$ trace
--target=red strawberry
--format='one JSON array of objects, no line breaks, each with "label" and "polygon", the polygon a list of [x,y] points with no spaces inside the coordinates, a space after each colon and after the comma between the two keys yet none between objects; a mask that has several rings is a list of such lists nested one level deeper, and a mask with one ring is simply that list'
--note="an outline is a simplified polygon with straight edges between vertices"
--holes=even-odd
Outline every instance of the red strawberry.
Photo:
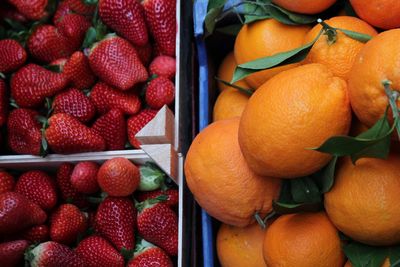
[{"label": "red strawberry", "polygon": [[90,21],[87,20],[87,18],[81,15],[73,13],[63,15],[59,20],[55,22],[55,25],[60,34],[61,34],[67,39],[69,44],[74,51],[81,47],[87,31],[91,25]]},{"label": "red strawberry", "polygon": [[27,58],[27,54],[25,50],[17,41],[10,39],[3,39],[5,40],[0,40],[0,72],[9,72],[14,71],[20,67],[24,64]]},{"label": "red strawberry", "polygon": [[49,127],[45,131],[45,136],[49,146],[56,153],[68,154],[73,153],[103,151],[105,148],[105,142],[102,137],[70,115],[63,113],[59,113],[50,117],[49,122]]},{"label": "red strawberry", "polygon": [[144,14],[143,8],[138,0],[100,0],[98,8],[100,17],[103,22],[117,33],[135,45],[142,46],[148,43],[148,34]]},{"label": "red strawberry", "polygon": [[96,6],[94,5],[85,4],[83,0],[65,0],[61,2],[60,5],[62,4],[67,6],[75,13],[86,16],[92,16],[95,12]]},{"label": "red strawberry", "polygon": [[0,235],[8,234],[12,234],[22,230],[30,226],[38,224],[42,224],[46,221],[47,217],[46,213],[36,204],[32,202],[22,195],[18,193],[14,192],[8,192],[0,194]]},{"label": "red strawberry", "polygon": [[52,214],[50,222],[50,234],[51,240],[64,244],[70,244],[76,241],[79,235],[83,234],[87,228],[87,219],[84,213],[81,212],[75,205],[69,204],[63,204]]},{"label": "red strawberry", "polygon": [[137,221],[138,232],[143,238],[165,250],[169,255],[174,256],[178,254],[178,219],[175,213],[168,205],[161,203],[152,204],[152,200],[148,200],[137,205],[139,211]]},{"label": "red strawberry", "polygon": [[61,93],[56,96],[53,103],[54,114],[61,113],[65,113],[70,115],[82,122],[87,122],[91,120],[94,116],[96,111],[94,105],[88,97],[76,88],[72,88],[67,91]]},{"label": "red strawberry", "polygon": [[140,109],[141,105],[140,101],[137,95],[133,93],[127,92],[122,92],[119,90],[113,88],[104,83],[97,83],[93,88],[90,94],[90,97],[96,108],[99,113],[103,114],[107,112],[112,109],[117,108],[121,110],[126,114],[132,115],[137,113]]},{"label": "red strawberry", "polygon": [[108,241],[101,237],[93,235],[81,241],[75,251],[76,251],[81,258],[85,261],[87,267],[111,266],[116,267],[125,267],[124,259],[122,256]]},{"label": "red strawberry", "polygon": [[50,97],[65,88],[68,82],[65,75],[50,71],[38,65],[32,64],[28,64],[15,73],[11,80],[11,95],[19,107],[36,107],[41,105],[46,97]]},{"label": "red strawberry", "polygon": [[6,84],[4,80],[0,78],[0,127],[4,125],[5,124],[7,120],[8,110],[8,97],[7,88]]},{"label": "red strawberry", "polygon": [[23,262],[25,249],[26,250],[29,246],[29,242],[26,240],[14,240],[16,241],[12,241],[0,244],[0,256],[1,266],[8,267],[21,266],[20,264]]},{"label": "red strawberry", "polygon": [[159,56],[155,58],[154,58],[149,67],[149,71],[151,75],[163,76],[169,79],[173,79],[175,78],[176,68],[176,62],[175,58],[167,56]]},{"label": "red strawberry", "polygon": [[68,78],[73,86],[77,87],[79,89],[85,89],[89,88],[93,85],[95,81],[95,77],[90,68],[89,62],[87,57],[82,52],[78,51],[73,54],[67,62],[64,67],[64,73]]},{"label": "red strawberry", "polygon": [[112,35],[95,44],[91,49],[89,57],[89,62],[93,71],[99,78],[105,82],[122,90],[126,90],[132,88],[135,84],[146,81],[148,77],[148,74],[145,68],[141,62],[135,49],[130,43],[122,38]]},{"label": "red strawberry", "polygon": [[124,150],[127,138],[126,131],[126,121],[124,117],[124,113],[119,109],[111,109],[109,112],[97,119],[92,128],[96,132],[103,137],[106,143],[106,150]]},{"label": "red strawberry", "polygon": [[142,243],[137,245],[135,254],[133,259],[129,261],[127,267],[151,267],[155,266],[162,267],[173,267],[173,263],[167,254],[161,249],[151,244],[144,240],[140,242]]},{"label": "red strawberry", "polygon": [[175,45],[177,29],[176,28],[176,0],[144,0],[142,4],[145,10],[145,17],[151,33],[154,39],[160,48],[162,54],[174,57],[176,44]]},{"label": "red strawberry", "polygon": [[48,1],[46,0],[32,0],[28,1],[24,0],[8,0],[8,2],[16,7],[20,13],[21,13],[27,18],[31,20],[39,20],[46,16],[48,14],[45,10],[48,3]]},{"label": "red strawberry", "polygon": [[149,191],[149,192],[138,191],[135,196],[135,199],[140,202],[142,202],[148,199],[153,199],[163,195],[167,195],[167,199],[165,202],[161,202],[173,208],[177,206],[179,201],[179,194],[178,190],[174,189],[168,189],[164,191],[162,190]]},{"label": "red strawberry", "polygon": [[175,94],[175,87],[173,83],[167,78],[161,76],[154,79],[150,81],[146,89],[146,102],[151,108],[158,109],[162,108],[165,105],[169,105],[174,102]]},{"label": "red strawberry", "polygon": [[0,170],[0,194],[5,192],[9,192],[13,191],[15,184],[15,182],[13,176],[5,171]]},{"label": "red strawberry", "polygon": [[79,192],[87,194],[91,194],[95,193],[99,190],[99,186],[97,180],[97,175],[99,167],[96,163],[88,161],[84,161],[77,164],[74,168],[73,172],[71,176],[71,183],[74,188]]},{"label": "red strawberry", "polygon": [[144,66],[148,66],[152,58],[152,53],[153,49],[151,43],[147,43],[146,45],[142,46],[134,46],[141,61]]},{"label": "red strawberry", "polygon": [[2,18],[6,18],[10,20],[22,23],[24,23],[28,22],[27,18],[22,14],[13,6],[3,1],[2,4],[1,2],[2,7],[0,10],[0,17]]},{"label": "red strawberry", "polygon": [[42,135],[41,132],[41,126],[37,119],[38,113],[35,111],[27,109],[15,109],[10,113],[7,124],[8,138],[8,144],[12,151],[18,154],[26,154],[39,155],[40,153]]},{"label": "red strawberry", "polygon": [[55,184],[51,177],[44,172],[34,170],[23,173],[19,178],[16,184],[15,188],[15,192],[20,193],[33,202],[39,205],[43,210],[49,210],[53,208],[57,203],[57,194]]},{"label": "red strawberry", "polygon": [[95,217],[96,228],[102,236],[103,236],[115,246],[119,251],[123,248],[131,251],[134,247],[135,242],[134,239],[134,233],[136,218],[136,210],[132,202],[129,198],[125,198],[107,197],[99,206]]},{"label": "red strawberry", "polygon": [[33,227],[27,230],[22,233],[22,237],[32,243],[39,243],[44,242],[49,240],[49,229],[47,225],[36,225],[38,226],[33,226]]},{"label": "red strawberry", "polygon": [[69,163],[64,163],[62,164],[61,164],[57,171],[56,179],[57,183],[57,187],[59,188],[61,195],[62,200],[68,203],[72,203],[82,208],[87,206],[87,202],[83,200],[84,196],[75,189],[72,185],[70,181],[70,180],[74,167],[75,166]]},{"label": "red strawberry", "polygon": [[156,110],[146,109],[144,109],[139,113],[130,117],[127,122],[128,138],[131,145],[135,148],[140,148],[140,143],[135,137],[136,134],[149,122],[156,116],[157,112]]},{"label": "red strawberry", "polygon": [[40,244],[33,249],[27,253],[27,258],[30,262],[30,266],[35,267],[84,267],[86,266],[82,259],[78,255],[75,251],[64,245],[51,241]]}]

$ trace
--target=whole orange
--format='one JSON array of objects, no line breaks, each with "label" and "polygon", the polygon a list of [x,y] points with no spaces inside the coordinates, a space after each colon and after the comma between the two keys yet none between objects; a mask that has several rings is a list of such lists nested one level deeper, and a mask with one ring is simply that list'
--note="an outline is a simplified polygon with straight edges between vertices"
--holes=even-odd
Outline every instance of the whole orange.
[{"label": "whole orange", "polygon": [[[231,82],[237,64],[235,60],[234,53],[230,52],[224,59],[221,63],[218,69],[218,72],[217,77],[222,80],[229,82]],[[245,89],[249,89],[252,87],[251,86],[247,84],[247,83],[244,79],[234,83],[234,84]],[[218,87],[220,91],[227,90],[225,89],[235,90],[235,89],[219,81],[218,82]]]},{"label": "whole orange", "polygon": [[400,58],[400,29],[396,29],[383,32],[376,36],[365,45],[357,56],[349,75],[348,83],[350,100],[353,110],[360,121],[367,126],[370,127],[375,124],[378,119],[382,117],[389,102],[382,83],[386,80],[392,81],[392,88],[398,90],[400,87],[399,56]]},{"label": "whole orange", "polygon": [[262,252],[265,230],[260,227],[256,222],[246,227],[237,227],[224,224],[221,225],[218,232],[216,242],[216,247],[219,261],[222,267],[234,267],[238,266],[255,267],[267,267],[264,261]]},{"label": "whole orange", "polygon": [[280,180],[257,175],[250,170],[240,150],[238,142],[238,136],[239,118],[218,121],[211,124],[196,136],[189,149],[185,163],[185,173],[188,186],[200,206],[204,208],[209,214],[222,222],[232,225],[242,227],[246,226],[254,222],[254,214],[259,213],[262,217],[272,210],[272,200],[278,197],[280,186]]},{"label": "whole orange", "polygon": [[267,230],[264,238],[263,255],[267,266],[292,267],[308,267],[312,266],[325,267],[342,267],[345,261],[344,256],[341,250],[341,243],[338,232],[324,212],[317,213],[304,213],[284,215],[275,220]]},{"label": "whole orange", "polygon": [[249,96],[235,89],[232,90],[228,89],[221,92],[216,101],[214,105],[213,114],[213,121],[228,119],[236,117],[240,117],[249,99]]},{"label": "whole orange", "polygon": [[348,157],[343,161],[337,170],[335,179],[335,183],[331,191],[325,194],[325,208],[328,215],[331,220],[338,229],[353,239],[366,244],[375,245],[391,245],[400,242],[400,211],[399,207],[400,199],[400,156],[392,154],[387,160],[377,159],[360,159],[354,166]]},{"label": "whole orange", "polygon": [[348,97],[346,84],[344,80],[334,76],[328,68],[320,64],[307,64],[278,74],[258,89],[251,97],[242,115],[239,130],[239,143],[245,158],[251,169],[260,175],[275,177],[292,178],[306,176],[322,168],[331,158],[330,156],[310,149],[319,146],[331,136],[347,134],[349,130],[351,121],[351,110]]},{"label": "whole orange", "polygon": [[370,24],[376,27],[383,29],[392,29],[400,27],[400,1],[396,0],[367,0],[369,1],[361,0],[349,0],[352,6],[359,17]]},{"label": "whole orange", "polygon": [[273,4],[274,3],[290,11],[298,13],[307,14],[316,14],[321,12],[327,9],[331,6],[337,1],[335,0],[273,0]]},{"label": "whole orange", "polygon": [[[234,53],[237,64],[241,64],[261,58],[274,55],[279,53],[284,52],[300,47],[303,43],[304,38],[309,29],[309,26],[292,26],[283,24],[273,19],[265,19],[249,24],[245,24],[241,29],[235,40]],[[261,71],[253,74],[245,78],[246,82],[253,88],[256,89],[271,77],[280,72],[294,67],[298,65],[298,63]]]},{"label": "whole orange", "polygon": [[[333,73],[336,76],[347,80],[351,68],[355,60],[357,55],[364,45],[364,43],[353,39],[347,36],[341,31],[337,30],[334,42],[330,42],[327,35],[321,35],[312,48],[305,61],[307,63],[320,63],[326,65]],[[377,35],[376,30],[371,26],[358,18],[346,16],[338,16],[325,21],[331,27],[344,29],[373,36]],[[323,27],[319,24],[318,24],[306,35],[304,43],[308,43],[315,39]]]},{"label": "whole orange", "polygon": [[[382,266],[380,267],[390,267],[390,262],[388,258],[386,258]],[[349,260],[348,260],[344,266],[345,267],[353,267],[353,266]]]}]

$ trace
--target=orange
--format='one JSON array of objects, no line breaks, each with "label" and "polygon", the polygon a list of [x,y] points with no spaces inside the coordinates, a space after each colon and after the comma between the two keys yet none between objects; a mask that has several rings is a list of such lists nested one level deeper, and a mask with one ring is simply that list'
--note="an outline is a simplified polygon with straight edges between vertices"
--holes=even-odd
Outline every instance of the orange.
[{"label": "orange", "polygon": [[341,242],[337,231],[324,212],[317,213],[304,213],[285,215],[280,217],[270,225],[266,232],[264,240],[263,253],[266,264],[270,267],[280,266],[281,267],[308,267],[312,266],[325,267],[342,267],[345,261],[344,256],[341,250]]},{"label": "orange", "polygon": [[254,267],[267,267],[264,261],[262,252],[265,230],[260,227],[257,223],[243,228],[222,224],[219,229],[217,236],[216,243],[217,252],[219,261],[222,267],[235,267],[239,266]]},{"label": "orange", "polygon": [[[250,61],[288,51],[300,47],[302,44],[306,34],[310,28],[307,26],[292,26],[283,24],[273,19],[265,19],[249,24],[245,24],[241,29],[235,41],[234,52],[235,58],[238,64],[242,64]],[[246,82],[253,88],[256,89],[271,77],[280,72],[297,66],[297,63],[285,66],[273,68],[268,70],[264,70],[253,74],[245,78]]]},{"label": "orange", "polygon": [[350,2],[355,11],[360,18],[374,26],[384,29],[391,29],[400,27],[400,1],[396,0],[367,0],[369,1],[361,0],[350,0]]},{"label": "orange", "polygon": [[399,207],[400,199],[400,156],[392,154],[387,160],[377,159],[369,159],[365,158],[357,161],[356,165],[353,165],[349,158],[345,159],[336,171],[335,183],[331,191],[325,194],[325,208],[329,217],[336,227],[351,238],[360,242],[371,245],[391,245],[400,242],[400,211]]},{"label": "orange", "polygon": [[273,0],[273,4],[274,3],[290,11],[298,13],[307,14],[316,14],[321,12],[327,9],[331,6],[337,1],[335,0]]},{"label": "orange", "polygon": [[240,117],[249,99],[249,96],[235,89],[231,90],[229,89],[221,92],[216,101],[214,106],[213,115],[213,121],[227,119],[236,117]]},{"label": "orange", "polygon": [[[320,63],[326,65],[333,73],[336,76],[347,80],[351,68],[359,51],[360,51],[365,44],[347,36],[340,31],[336,31],[335,43],[329,44],[327,35],[321,35],[317,41],[313,46],[305,61],[307,63]],[[336,28],[340,28],[374,36],[378,34],[375,29],[365,22],[355,17],[343,16],[338,16],[325,21],[330,26]],[[322,26],[318,24],[306,35],[304,43],[308,43],[315,39],[322,28]]]},{"label": "orange", "polygon": [[[224,59],[221,63],[219,67],[217,77],[225,81],[230,82],[231,82],[237,64],[234,57],[234,53],[230,52]],[[245,89],[249,89],[251,88],[244,79],[234,83],[234,84]],[[228,89],[235,90],[235,89],[218,81],[218,87],[220,91],[221,91]]]},{"label": "orange", "polygon": [[391,87],[398,90],[400,87],[399,56],[400,58],[400,29],[383,32],[376,36],[366,44],[357,56],[354,64],[350,72],[348,83],[350,100],[353,110],[360,121],[367,126],[370,127],[375,124],[377,120],[383,116],[388,102],[382,82],[389,79],[392,83]]},{"label": "orange", "polygon": [[[390,263],[389,259],[386,258],[382,266],[380,267],[390,267]],[[353,267],[353,266],[349,260],[348,260],[344,266],[345,267]]]},{"label": "orange", "polygon": [[250,170],[240,150],[238,142],[238,136],[239,118],[234,118],[236,119],[216,121],[199,133],[192,143],[186,157],[185,166],[185,173],[188,186],[197,201],[210,215],[223,222],[232,225],[242,227],[246,226],[254,222],[254,215],[257,211],[262,217],[272,210],[272,200],[278,196],[280,187],[280,180],[257,175]]},{"label": "orange", "polygon": [[308,149],[318,147],[331,136],[347,134],[350,126],[351,118],[351,111],[347,94],[347,89],[345,81],[333,75],[328,68],[320,64],[307,64],[278,74],[258,89],[251,97],[242,115],[239,130],[239,143],[245,158],[250,167],[258,174],[272,177],[291,178],[306,176],[322,168],[332,158],[328,155]]}]

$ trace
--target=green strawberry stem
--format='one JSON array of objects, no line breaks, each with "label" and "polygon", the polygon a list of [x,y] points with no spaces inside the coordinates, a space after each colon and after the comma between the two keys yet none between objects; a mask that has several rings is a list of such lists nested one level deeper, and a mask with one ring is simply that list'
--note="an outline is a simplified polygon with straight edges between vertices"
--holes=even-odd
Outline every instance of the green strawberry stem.
[{"label": "green strawberry stem", "polygon": [[135,250],[136,249],[128,250],[126,248],[122,248],[120,252],[120,253],[126,261],[128,261],[134,256]]},{"label": "green strawberry stem", "polygon": [[168,200],[168,196],[164,195],[161,195],[155,198],[148,199],[142,202],[138,203],[135,205],[139,213],[146,209],[150,208],[156,204]]},{"label": "green strawberry stem", "polygon": [[162,171],[154,165],[152,164],[146,163],[146,164],[140,167],[140,183],[138,189],[140,191],[151,191],[159,189],[161,186],[165,181],[165,175],[163,171]]},{"label": "green strawberry stem", "polygon": [[140,254],[148,248],[156,247],[155,246],[155,245],[149,242],[142,238],[137,242],[137,243],[135,247],[134,253],[134,257],[138,256]]}]

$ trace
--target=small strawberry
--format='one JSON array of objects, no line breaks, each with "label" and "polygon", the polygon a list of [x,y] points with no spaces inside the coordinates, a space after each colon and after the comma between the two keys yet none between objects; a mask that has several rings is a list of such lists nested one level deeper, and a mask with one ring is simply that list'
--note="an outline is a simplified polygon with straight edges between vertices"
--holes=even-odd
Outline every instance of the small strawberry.
[{"label": "small strawberry", "polygon": [[81,212],[75,205],[71,204],[63,204],[52,214],[50,222],[50,236],[53,241],[64,244],[71,244],[77,240],[78,236],[83,234],[87,228],[87,219],[84,213]]},{"label": "small strawberry", "polygon": [[97,119],[95,123],[93,124],[92,129],[102,136],[106,143],[106,150],[124,150],[127,138],[126,129],[126,121],[124,117],[124,113],[119,109],[111,109],[109,112]]},{"label": "small strawberry", "polygon": [[88,161],[84,161],[77,164],[74,168],[73,172],[71,176],[71,183],[74,188],[79,192],[87,194],[91,194],[95,193],[99,190],[99,186],[97,180],[97,175],[99,167],[96,163]]},{"label": "small strawberry", "polygon": [[99,8],[99,14],[101,19],[108,27],[112,29],[121,36],[129,41],[135,45],[141,46],[145,45],[148,41],[148,34],[144,14],[143,8],[138,0],[100,0],[98,8]]},{"label": "small strawberry", "polygon": [[86,32],[92,24],[88,21],[86,17],[75,13],[69,13],[62,16],[57,22],[56,20],[55,25],[60,34],[64,36],[67,39],[70,46],[74,51],[79,49],[82,45]]},{"label": "small strawberry", "polygon": [[97,231],[114,245],[119,251],[123,248],[127,250],[133,250],[135,242],[134,231],[136,227],[136,210],[132,202],[129,198],[125,198],[107,197],[99,206],[96,215],[95,222]]},{"label": "small strawberry", "polygon": [[9,72],[14,71],[21,67],[25,62],[27,58],[27,54],[25,50],[17,41],[10,39],[3,39],[5,40],[0,40],[0,72]]},{"label": "small strawberry", "polygon": [[86,201],[84,201],[84,196],[75,189],[72,185],[70,181],[70,180],[74,167],[75,166],[69,163],[64,163],[59,166],[59,167],[57,171],[56,180],[58,189],[60,190],[62,200],[68,203],[71,203],[76,205],[81,208],[86,207],[87,205]]},{"label": "small strawberry", "polygon": [[13,176],[5,171],[1,170],[0,171],[0,194],[5,192],[9,192],[13,191],[15,184],[15,182]]},{"label": "small strawberry", "polygon": [[159,56],[155,58],[154,58],[149,67],[149,71],[151,75],[155,75],[165,77],[169,79],[173,79],[175,78],[176,68],[176,62],[175,58],[168,56]]},{"label": "small strawberry", "polygon": [[2,79],[0,77],[0,127],[4,125],[7,121],[8,109],[8,94],[6,82]]},{"label": "small strawberry", "polygon": [[44,172],[34,170],[23,173],[19,178],[16,184],[15,188],[15,192],[20,193],[33,202],[39,205],[43,210],[49,210],[53,208],[57,203],[57,196],[56,187],[54,182],[51,177]]},{"label": "small strawberry", "polygon": [[39,243],[43,242],[48,241],[50,237],[49,234],[49,229],[47,225],[36,225],[38,226],[34,226],[29,229],[28,229],[22,233],[22,237],[32,243]]},{"label": "small strawberry", "polygon": [[30,226],[38,224],[42,224],[46,221],[47,217],[46,213],[36,204],[32,202],[22,195],[18,193],[14,192],[8,192],[0,194],[0,235],[16,233]]},{"label": "small strawberry", "polygon": [[93,235],[81,241],[75,251],[76,251],[81,258],[85,261],[87,267],[111,266],[116,267],[125,267],[124,259],[122,256],[108,241],[101,237]]},{"label": "small strawberry", "polygon": [[91,101],[84,93],[75,88],[71,88],[66,91],[59,94],[55,97],[53,104],[54,114],[63,113],[69,114],[77,119],[82,122],[87,122],[91,120],[94,116],[96,112],[94,104]]},{"label": "small strawberry", "polygon": [[163,250],[144,240],[143,239],[139,245],[138,243],[135,250],[134,258],[128,262],[127,267],[151,267],[155,266],[162,267],[173,267],[173,264],[170,258]]},{"label": "small strawberry", "polygon": [[35,267],[71,267],[84,267],[86,266],[84,262],[78,255],[75,251],[64,245],[53,241],[48,241],[40,244],[33,249],[27,252],[26,259],[30,262],[30,266]]},{"label": "small strawberry", "polygon": [[167,196],[167,200],[165,202],[161,202],[163,203],[171,207],[171,208],[175,208],[178,204],[179,200],[179,194],[178,190],[174,189],[168,189],[164,191],[163,190],[147,191],[149,192],[138,191],[135,196],[135,199],[140,202],[142,202],[148,199],[154,199],[163,195]]},{"label": "small strawberry", "polygon": [[68,78],[72,85],[73,86],[79,89],[86,89],[91,87],[95,82],[95,77],[90,67],[88,59],[83,53],[84,52],[76,51],[69,59],[64,67],[64,73]]},{"label": "small strawberry", "polygon": [[157,112],[156,110],[146,109],[144,109],[139,113],[130,117],[127,122],[128,138],[131,145],[135,148],[140,148],[140,143],[135,137],[136,134],[149,122],[156,116]]},{"label": "small strawberry", "polygon": [[100,188],[109,195],[117,197],[123,197],[127,196],[131,194],[135,191],[139,184],[140,180],[140,173],[138,167],[133,164],[133,163],[126,158],[118,157],[106,161],[100,168],[97,174],[97,177]]},{"label": "small strawberry", "polygon": [[68,82],[65,75],[50,71],[38,65],[32,64],[28,64],[15,73],[11,80],[11,95],[19,107],[37,107],[41,105],[46,97],[50,97],[65,88]]},{"label": "small strawberry", "polygon": [[140,111],[141,103],[137,95],[133,93],[129,92],[122,92],[119,90],[113,88],[104,83],[97,83],[93,88],[89,96],[92,101],[96,107],[97,111],[102,114],[107,112],[112,109],[117,108],[121,110],[126,114],[131,115],[135,114]]},{"label": "small strawberry", "polygon": [[138,232],[143,238],[165,250],[169,255],[174,256],[178,254],[178,219],[175,213],[168,205],[161,203],[153,203],[159,200],[147,200],[137,205],[139,213],[138,212],[137,222]]},{"label": "small strawberry", "polygon": [[136,84],[147,80],[148,74],[145,68],[141,62],[135,49],[129,42],[122,38],[112,35],[95,44],[91,49],[89,56],[89,63],[94,73],[103,81],[122,90],[127,90],[131,88]]},{"label": "small strawberry", "polygon": [[42,134],[41,133],[41,126],[37,119],[38,113],[35,111],[27,109],[15,109],[10,113],[7,124],[8,138],[8,144],[12,151],[18,154],[25,154],[38,155],[40,154]]},{"label": "small strawberry", "polygon": [[33,0],[29,1],[21,0],[8,0],[8,2],[16,7],[18,11],[22,14],[27,18],[31,20],[39,20],[47,16],[46,7],[48,3],[48,0]]},{"label": "small strawberry", "polygon": [[142,4],[145,10],[145,17],[151,33],[154,39],[160,48],[162,54],[174,57],[175,56],[176,38],[176,32],[177,34],[176,25],[176,0],[144,0]]},{"label": "small strawberry", "polygon": [[141,61],[144,66],[148,66],[152,58],[152,54],[153,50],[151,43],[147,43],[146,45],[142,46],[134,46]]},{"label": "small strawberry", "polygon": [[29,242],[26,240],[17,240],[13,241],[7,242],[0,244],[0,256],[1,266],[8,267],[21,266],[21,263],[23,263],[24,255],[25,250],[29,247]]},{"label": "small strawberry", "polygon": [[52,115],[48,121],[49,127],[45,131],[45,136],[49,146],[55,153],[60,153],[64,154],[102,151],[105,149],[105,142],[103,138],[91,129],[86,126],[70,115],[63,113]]},{"label": "small strawberry", "polygon": [[160,76],[150,81],[146,89],[146,102],[151,108],[158,109],[162,108],[165,105],[169,105],[174,102],[175,94],[175,87],[173,83],[167,78]]}]

